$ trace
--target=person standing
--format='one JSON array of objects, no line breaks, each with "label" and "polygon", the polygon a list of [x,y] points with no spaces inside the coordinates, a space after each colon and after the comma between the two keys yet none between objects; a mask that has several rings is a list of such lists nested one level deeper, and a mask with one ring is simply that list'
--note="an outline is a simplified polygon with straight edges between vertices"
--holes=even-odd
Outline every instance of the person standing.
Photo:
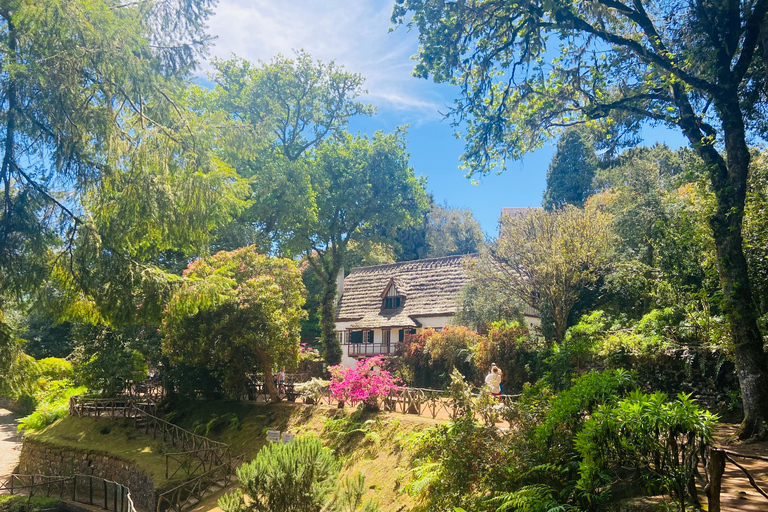
[{"label": "person standing", "polygon": [[489,387],[492,395],[496,396],[500,396],[501,392],[500,386],[501,382],[501,373],[499,369],[496,365],[492,365],[490,373],[485,377],[485,382]]},{"label": "person standing", "polygon": [[503,384],[503,372],[500,368],[499,369],[495,363],[492,363],[492,367],[496,366],[498,368],[499,372],[498,372],[501,379],[499,386],[500,390],[500,394],[504,396],[505,392]]},{"label": "person standing", "polygon": [[282,367],[279,373],[278,374],[278,393],[285,393],[285,385],[284,387],[286,376],[285,371],[285,367]]}]

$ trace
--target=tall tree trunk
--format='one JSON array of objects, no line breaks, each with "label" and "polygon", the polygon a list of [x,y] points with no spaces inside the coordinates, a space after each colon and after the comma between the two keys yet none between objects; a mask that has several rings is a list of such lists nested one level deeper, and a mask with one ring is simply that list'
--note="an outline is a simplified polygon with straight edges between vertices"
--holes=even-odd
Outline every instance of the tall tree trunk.
[{"label": "tall tree trunk", "polygon": [[740,385],[745,416],[738,433],[740,438],[765,438],[768,434],[768,362],[763,346],[763,340],[757,324],[757,307],[752,294],[749,280],[747,263],[743,250],[742,230],[750,157],[737,95],[735,93],[717,104],[723,124],[726,153],[726,169],[721,165],[710,169],[711,180],[717,200],[716,210],[710,220],[716,246],[718,269],[722,283],[724,298],[723,302],[734,347],[735,365]]},{"label": "tall tree trunk", "polygon": [[325,362],[329,365],[336,365],[340,363],[342,354],[340,343],[338,339],[335,326],[336,308],[336,296],[337,292],[336,279],[342,267],[342,250],[335,244],[331,244],[327,253],[323,257],[319,265],[314,266],[316,273],[323,283],[319,310],[321,333],[321,342],[323,346]]},{"label": "tall tree trunk", "polygon": [[336,332],[335,324],[336,302],[336,294],[337,290],[335,278],[329,279],[324,283],[320,303],[321,342],[324,348],[324,354],[325,360],[328,365],[335,365],[340,363],[342,354],[341,347]]}]

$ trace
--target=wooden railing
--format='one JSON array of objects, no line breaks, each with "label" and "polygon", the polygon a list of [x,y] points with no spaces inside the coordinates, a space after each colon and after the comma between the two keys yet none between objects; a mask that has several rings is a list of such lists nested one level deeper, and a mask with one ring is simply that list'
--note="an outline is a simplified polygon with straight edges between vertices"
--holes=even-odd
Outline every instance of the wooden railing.
[{"label": "wooden railing", "polygon": [[229,485],[236,470],[243,461],[243,455],[229,460],[224,464],[217,466],[202,474],[185,482],[178,486],[163,493],[158,496],[156,512],[181,512],[186,508],[197,504],[212,490],[216,488],[224,488]]},{"label": "wooden railing", "polygon": [[[156,405],[152,399],[147,397],[131,398],[92,398],[75,396],[70,399],[69,410],[71,416],[117,419],[121,418],[132,419],[136,428],[156,438],[162,436],[163,441],[184,451],[166,454],[165,461],[166,479],[171,479],[180,473],[188,478],[182,484],[158,497],[157,508],[158,512],[168,509],[179,512],[194,501],[204,498],[207,491],[219,483],[224,482],[224,486],[229,485],[235,469],[242,461],[242,457],[232,459],[228,445],[191,432],[148,413],[156,410]],[[117,510],[113,512],[133,512],[122,510]]]},{"label": "wooden railing", "polygon": [[395,355],[398,344],[400,343],[395,342],[389,343],[352,343],[346,344],[348,356],[353,357],[383,355]]},{"label": "wooden railing", "polygon": [[137,512],[129,490],[125,485],[90,475],[57,476],[35,475],[21,475],[13,474],[6,481],[0,484],[0,493],[28,495],[28,509],[29,503],[33,497],[52,497],[79,503],[93,505],[112,512]]},{"label": "wooden railing", "polygon": [[181,472],[185,477],[189,478],[201,471],[206,472],[217,466],[224,464],[231,458],[229,449],[216,448],[212,448],[173,453],[167,453],[165,456],[165,476],[167,480],[171,480]]},{"label": "wooden railing", "polygon": [[70,415],[81,417],[107,417],[111,419],[122,418],[133,419],[136,427],[155,438],[162,436],[163,441],[188,452],[200,450],[219,449],[223,451],[227,449],[227,445],[193,433],[149,413],[146,409],[155,410],[154,402],[143,399],[119,398],[93,398],[74,396],[70,400],[69,409]]},{"label": "wooden railing", "polygon": [[[752,487],[763,497],[768,501],[768,493],[759,486],[754,477],[748,469],[734,460],[734,458],[757,460],[768,462],[768,457],[743,454],[717,447],[709,446],[702,454],[706,471],[707,480],[704,486],[704,491],[707,497],[709,512],[720,512],[720,496],[722,481],[726,463],[730,462],[744,473]],[[766,509],[768,509],[768,503],[766,503]]]}]

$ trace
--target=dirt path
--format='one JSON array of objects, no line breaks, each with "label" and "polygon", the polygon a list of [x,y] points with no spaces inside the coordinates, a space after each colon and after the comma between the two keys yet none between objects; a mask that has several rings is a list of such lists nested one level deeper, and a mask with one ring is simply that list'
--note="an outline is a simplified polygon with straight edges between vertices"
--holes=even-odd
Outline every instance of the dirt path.
[{"label": "dirt path", "polygon": [[0,408],[0,485],[8,477],[17,466],[21,448],[21,436],[17,431],[17,426],[18,422],[16,418],[10,411]]},{"label": "dirt path", "polygon": [[[768,500],[759,494],[750,484],[744,473],[731,462],[726,462],[721,493],[721,512],[765,512],[768,508]],[[715,444],[727,450],[747,455],[768,456],[768,442],[744,444],[735,440],[734,434],[738,424],[719,424],[715,436]],[[768,490],[768,463],[760,460],[732,457],[735,461],[750,472],[758,485],[764,490]]]}]

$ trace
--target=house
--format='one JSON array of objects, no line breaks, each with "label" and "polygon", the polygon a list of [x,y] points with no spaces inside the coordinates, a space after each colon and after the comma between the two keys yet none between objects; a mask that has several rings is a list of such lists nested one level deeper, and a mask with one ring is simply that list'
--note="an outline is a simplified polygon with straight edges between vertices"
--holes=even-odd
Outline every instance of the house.
[{"label": "house", "polygon": [[337,311],[336,328],[342,348],[342,364],[353,365],[358,358],[376,355],[394,355],[398,344],[407,335],[429,327],[440,330],[448,324],[457,311],[459,294],[469,280],[462,263],[463,259],[475,255],[416,260],[392,264],[355,268],[344,279],[340,288],[341,295]]},{"label": "house", "polygon": [[[357,359],[377,355],[395,355],[398,345],[407,334],[415,334],[421,329],[432,328],[438,331],[450,323],[459,306],[460,292],[468,282],[468,276],[462,262],[466,258],[471,258],[477,255],[466,255],[417,260],[385,265],[356,268],[338,284],[340,295],[336,319],[336,329],[342,349],[342,363],[349,366],[353,365]],[[537,314],[535,319],[526,317],[526,321],[533,322],[538,321]]]}]

